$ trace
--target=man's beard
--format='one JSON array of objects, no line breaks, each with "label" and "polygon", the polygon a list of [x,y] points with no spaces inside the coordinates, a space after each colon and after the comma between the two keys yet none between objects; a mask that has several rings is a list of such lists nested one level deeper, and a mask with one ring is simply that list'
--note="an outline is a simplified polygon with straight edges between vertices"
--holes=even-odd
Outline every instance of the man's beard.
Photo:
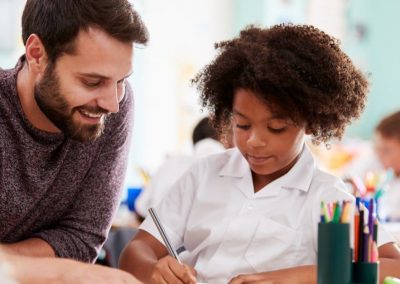
[{"label": "man's beard", "polygon": [[67,136],[73,139],[81,142],[92,141],[100,137],[104,129],[105,117],[97,124],[86,125],[73,120],[73,114],[79,110],[77,109],[83,109],[92,113],[101,113],[108,114],[104,109],[85,106],[76,107],[71,109],[63,94],[60,92],[59,79],[55,71],[55,65],[51,63],[47,67],[44,75],[40,82],[35,85],[34,92],[34,97],[38,106],[41,110],[51,122]]}]

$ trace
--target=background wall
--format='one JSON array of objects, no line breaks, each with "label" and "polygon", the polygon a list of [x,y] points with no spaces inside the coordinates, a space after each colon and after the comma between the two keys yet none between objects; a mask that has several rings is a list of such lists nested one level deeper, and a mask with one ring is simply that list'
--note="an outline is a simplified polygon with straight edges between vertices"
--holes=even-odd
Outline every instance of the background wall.
[{"label": "background wall", "polygon": [[400,23],[399,10],[400,12],[400,1],[394,0],[385,1],[384,5],[373,0],[353,0],[347,1],[348,5],[346,12],[346,21],[347,35],[345,43],[345,47],[351,57],[355,59],[364,70],[370,72],[371,89],[368,101],[367,107],[361,119],[352,126],[348,131],[348,135],[355,136],[360,136],[364,138],[370,138],[374,127],[383,116],[400,108],[400,94],[398,84],[400,80],[400,74],[399,70],[400,62],[400,38],[398,35],[398,27]]}]

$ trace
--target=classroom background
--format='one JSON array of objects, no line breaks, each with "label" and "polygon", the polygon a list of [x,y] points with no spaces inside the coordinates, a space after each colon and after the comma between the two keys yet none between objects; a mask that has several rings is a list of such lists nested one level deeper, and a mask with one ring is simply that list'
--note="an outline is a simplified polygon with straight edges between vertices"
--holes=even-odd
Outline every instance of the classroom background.
[{"label": "classroom background", "polygon": [[[351,151],[360,151],[364,142],[371,139],[374,127],[382,117],[400,108],[400,102],[397,85],[398,80],[397,69],[400,64],[400,38],[396,34],[400,19],[397,14],[400,9],[400,0],[387,0],[383,3],[373,0],[189,0],[137,0],[131,2],[141,15],[149,30],[150,41],[147,47],[139,47],[135,48],[134,73],[129,79],[135,92],[135,123],[125,188],[141,187],[168,155],[187,154],[191,152],[191,132],[196,122],[206,114],[200,108],[197,91],[190,84],[190,79],[215,56],[214,43],[235,36],[244,27],[250,24],[265,26],[286,22],[298,24],[311,24],[336,37],[342,42],[343,49],[362,70],[370,76],[371,87],[367,105],[362,117],[348,128],[344,139],[341,143],[332,142],[334,146],[329,152],[323,144],[315,152],[319,154],[321,164],[330,171],[340,173],[340,169],[356,155]],[[0,0],[0,68],[12,68],[23,51],[19,21],[25,0]]]}]

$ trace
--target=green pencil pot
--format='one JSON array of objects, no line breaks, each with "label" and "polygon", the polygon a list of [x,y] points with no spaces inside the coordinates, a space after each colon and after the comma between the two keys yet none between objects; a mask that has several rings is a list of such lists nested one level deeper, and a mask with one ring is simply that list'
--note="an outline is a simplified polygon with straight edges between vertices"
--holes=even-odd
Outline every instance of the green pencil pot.
[{"label": "green pencil pot", "polygon": [[350,228],[349,224],[333,223],[320,223],[318,226],[318,239],[317,272],[318,284],[352,284],[352,260],[350,244]]},{"label": "green pencil pot", "polygon": [[353,283],[356,284],[378,284],[379,282],[379,263],[354,262],[353,265]]}]

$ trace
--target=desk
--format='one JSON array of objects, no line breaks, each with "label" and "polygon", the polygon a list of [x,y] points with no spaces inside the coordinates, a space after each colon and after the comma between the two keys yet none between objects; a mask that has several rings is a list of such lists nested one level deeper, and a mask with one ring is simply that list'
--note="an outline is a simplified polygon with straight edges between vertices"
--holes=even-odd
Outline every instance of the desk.
[{"label": "desk", "polygon": [[[384,229],[388,232],[394,236],[398,244],[400,245],[400,222],[390,222],[386,223],[381,223]],[[379,239],[379,236],[378,237]]]}]

